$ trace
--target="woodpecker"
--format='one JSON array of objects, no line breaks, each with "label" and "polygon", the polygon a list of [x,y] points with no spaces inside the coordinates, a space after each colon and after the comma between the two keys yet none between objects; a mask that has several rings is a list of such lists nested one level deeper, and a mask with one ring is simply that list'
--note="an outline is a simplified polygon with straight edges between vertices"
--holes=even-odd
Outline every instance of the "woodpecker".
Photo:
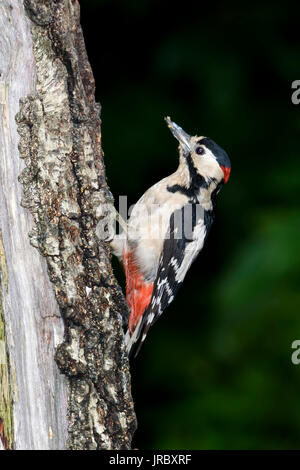
[{"label": "woodpecker", "polygon": [[129,355],[134,348],[137,354],[146,337],[148,330],[173,300],[191,265],[201,251],[214,219],[215,197],[223,185],[229,179],[231,168],[230,160],[226,152],[210,138],[206,137],[191,136],[168,117],[165,120],[174,137],[179,141],[179,165],[177,170],[148,189],[134,206],[127,224],[126,231],[114,237],[111,243],[113,252],[122,262],[126,277],[126,297],[130,310],[128,330],[126,336],[127,350]]}]

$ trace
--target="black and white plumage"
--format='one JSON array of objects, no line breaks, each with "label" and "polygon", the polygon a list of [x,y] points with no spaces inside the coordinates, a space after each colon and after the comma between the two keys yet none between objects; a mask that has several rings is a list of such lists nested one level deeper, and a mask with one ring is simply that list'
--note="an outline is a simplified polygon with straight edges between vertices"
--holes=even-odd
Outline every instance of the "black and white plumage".
[{"label": "black and white plumage", "polygon": [[165,119],[174,136],[178,139],[180,159],[177,171],[159,182],[147,190],[134,207],[127,225],[126,237],[116,236],[111,243],[114,253],[123,261],[127,283],[127,299],[130,309],[129,329],[126,336],[128,353],[135,345],[137,354],[151,326],[173,300],[188,270],[202,248],[214,219],[215,196],[230,176],[230,160],[225,151],[209,138],[205,137],[190,136],[168,118]]}]

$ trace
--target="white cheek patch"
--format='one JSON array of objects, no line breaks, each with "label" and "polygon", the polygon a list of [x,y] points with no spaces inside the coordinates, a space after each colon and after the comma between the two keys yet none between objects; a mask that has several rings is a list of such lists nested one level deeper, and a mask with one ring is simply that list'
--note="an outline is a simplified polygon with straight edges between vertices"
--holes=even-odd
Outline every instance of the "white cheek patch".
[{"label": "white cheek patch", "polygon": [[206,181],[208,181],[213,178],[218,182],[222,180],[224,176],[223,172],[220,166],[212,152],[206,148],[204,156],[198,156],[197,154],[193,154],[192,159],[197,172],[204,177]]}]

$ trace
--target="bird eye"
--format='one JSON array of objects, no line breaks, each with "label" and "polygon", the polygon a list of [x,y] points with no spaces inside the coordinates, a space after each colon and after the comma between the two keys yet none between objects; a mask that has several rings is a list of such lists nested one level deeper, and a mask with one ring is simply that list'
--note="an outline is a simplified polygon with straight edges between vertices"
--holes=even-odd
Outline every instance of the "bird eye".
[{"label": "bird eye", "polygon": [[196,148],[196,153],[199,155],[203,155],[205,152],[204,148],[199,146],[199,147]]}]

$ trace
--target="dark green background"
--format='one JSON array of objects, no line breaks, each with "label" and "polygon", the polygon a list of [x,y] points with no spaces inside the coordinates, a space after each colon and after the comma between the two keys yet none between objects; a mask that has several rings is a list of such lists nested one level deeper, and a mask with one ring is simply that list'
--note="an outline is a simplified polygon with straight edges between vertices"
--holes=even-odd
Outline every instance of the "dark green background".
[{"label": "dark green background", "polygon": [[232,164],[231,179],[219,194],[216,221],[203,251],[191,269],[175,301],[150,332],[138,358],[132,364],[132,383],[139,425],[133,445],[138,448],[173,449],[287,449],[300,447],[300,367],[291,363],[291,342],[300,338],[299,279],[297,268],[299,261],[299,150],[300,108],[291,103],[291,82],[300,78],[299,61],[300,44],[299,25],[299,7],[292,3],[261,2],[247,6],[242,2],[183,2],[177,8],[175,2],[148,0],[129,1],[82,0],[81,4],[82,22],[88,53],[96,79],[97,99],[102,105],[102,130],[108,181],[114,196],[128,195],[130,204],[134,203],[149,186],[176,169],[178,161],[177,144],[162,119],[168,114],[189,133],[210,136],[229,153]]}]

